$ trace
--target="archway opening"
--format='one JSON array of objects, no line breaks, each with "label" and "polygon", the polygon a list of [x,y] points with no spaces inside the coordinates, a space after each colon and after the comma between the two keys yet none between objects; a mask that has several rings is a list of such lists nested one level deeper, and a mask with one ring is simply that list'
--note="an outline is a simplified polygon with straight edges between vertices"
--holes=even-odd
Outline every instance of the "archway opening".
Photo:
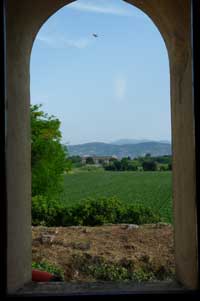
[{"label": "archway opening", "polygon": [[[136,8],[122,2],[113,1],[108,7],[106,3],[77,1],[59,11],[47,21],[39,33],[33,48],[31,64],[31,98],[32,104],[42,103],[44,111],[61,119],[62,140],[58,137],[58,142],[66,145],[68,152],[65,180],[65,190],[61,199],[69,205],[82,200],[91,198],[97,201],[103,197],[102,202],[113,204],[113,208],[108,207],[108,215],[115,211],[118,201],[131,204],[120,223],[122,228],[106,225],[104,241],[95,242],[95,238],[101,237],[103,230],[89,238],[91,234],[87,227],[97,225],[85,223],[83,213],[71,221],[67,214],[59,216],[60,225],[56,222],[54,226],[68,225],[67,230],[75,231],[73,226],[78,226],[74,241],[65,241],[64,236],[59,238],[62,242],[61,253],[67,248],[75,254],[75,261],[67,264],[72,266],[71,276],[65,274],[65,280],[72,280],[89,279],[97,274],[105,277],[119,270],[119,261],[121,265],[118,277],[128,279],[130,270],[127,266],[134,262],[136,255],[147,266],[142,270],[137,270],[137,275],[131,270],[135,276],[151,279],[152,275],[153,260],[160,252],[168,250],[170,256],[165,258],[166,272],[170,261],[170,268],[174,268],[172,256],[173,231],[170,226],[158,223],[162,221],[172,223],[172,198],[170,165],[171,159],[171,134],[168,57],[165,45],[158,31],[149,18]],[[37,191],[33,196],[36,213],[36,224],[53,227],[54,214],[47,216],[53,208],[49,202],[55,187],[52,183],[48,196]],[[46,234],[35,232],[33,242],[41,235],[44,247],[39,256],[35,245],[33,256],[37,262],[48,258],[58,246],[59,228],[55,232]],[[55,171],[56,162],[52,165],[54,154],[49,166],[47,160],[34,165],[36,187],[44,169],[48,172],[41,178],[47,180],[47,184],[42,186],[46,188],[50,182],[47,176],[51,169]],[[157,224],[154,228],[150,227],[149,232],[157,233],[146,246],[149,254],[145,254],[143,242],[133,243],[135,233],[140,233],[143,238],[146,230],[141,227],[143,223]],[[110,220],[97,214],[97,224],[116,224],[116,219]],[[168,245],[161,245],[160,249],[155,248],[155,241],[164,234]],[[60,256],[58,252],[51,262],[61,267]],[[117,238],[113,245],[101,250],[100,245],[111,244],[114,232]],[[79,266],[88,266],[92,263],[93,267],[85,275]],[[122,251],[120,255],[112,253],[119,244]],[[46,140],[49,132],[42,131]],[[103,253],[95,254],[95,248]],[[113,256],[120,260],[112,262]],[[93,261],[98,256],[97,266]],[[82,234],[77,238],[81,226]],[[41,209],[44,202],[44,215]],[[139,212],[139,218],[133,217]],[[152,219],[147,218],[148,213]],[[44,122],[46,116],[42,116]],[[89,202],[87,206],[94,204]],[[160,214],[162,219],[157,218]]]}]

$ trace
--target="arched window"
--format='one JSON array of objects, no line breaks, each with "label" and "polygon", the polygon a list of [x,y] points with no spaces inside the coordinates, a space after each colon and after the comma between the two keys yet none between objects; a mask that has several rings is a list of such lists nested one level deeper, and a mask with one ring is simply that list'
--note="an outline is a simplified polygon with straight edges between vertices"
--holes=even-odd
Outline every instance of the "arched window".
[{"label": "arched window", "polygon": [[[31,279],[31,269],[30,265],[31,253],[30,224],[31,215],[30,200],[30,185],[31,181],[30,164],[29,121],[29,67],[31,48],[35,37],[40,27],[51,15],[69,1],[59,1],[51,2],[46,0],[37,4],[31,1],[23,1],[19,4],[11,3],[7,6],[7,50],[7,80],[6,84],[7,96],[7,142],[6,146],[7,166],[7,199],[8,221],[7,225],[8,231],[8,258],[7,262],[8,280],[8,289],[11,293]],[[172,121],[172,139],[174,160],[173,165],[173,185],[175,228],[175,254],[177,279],[188,287],[196,289],[198,281],[197,257],[196,206],[195,157],[194,123],[192,95],[192,68],[190,7],[188,1],[164,2],[158,5],[156,1],[151,3],[134,0],[130,1],[150,16],[159,29],[163,36],[167,46],[170,62],[171,99]]]}]

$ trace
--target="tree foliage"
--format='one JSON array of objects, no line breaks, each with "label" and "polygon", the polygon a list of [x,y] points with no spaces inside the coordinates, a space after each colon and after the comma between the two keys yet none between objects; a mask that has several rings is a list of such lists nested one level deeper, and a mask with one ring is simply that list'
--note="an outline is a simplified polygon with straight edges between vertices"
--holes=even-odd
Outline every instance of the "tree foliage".
[{"label": "tree foliage", "polygon": [[64,171],[69,169],[69,166],[67,156],[67,147],[62,145],[61,140],[60,121],[54,116],[50,116],[41,110],[41,105],[31,105],[30,111],[31,115],[31,156],[32,178],[32,196],[39,195],[53,196],[62,191],[63,185],[63,175]]},{"label": "tree foliage", "polygon": [[105,170],[112,171],[137,171],[141,170],[148,171],[165,171],[172,170],[172,156],[162,156],[152,157],[151,154],[147,154],[143,157],[139,157],[134,159],[132,159],[129,157],[125,157],[120,160],[114,159],[107,163],[102,164]]},{"label": "tree foliage", "polygon": [[108,164],[104,164],[103,166],[105,170],[116,171],[136,171],[138,167],[138,162],[137,164],[136,160],[132,160],[128,157],[125,157],[120,160],[115,159],[109,162],[111,163]]},{"label": "tree foliage", "polygon": [[157,169],[157,165],[155,161],[151,160],[147,160],[143,162],[142,165],[144,171],[156,171]]},{"label": "tree foliage", "polygon": [[93,158],[91,157],[87,157],[86,160],[86,164],[94,164],[95,163]]},{"label": "tree foliage", "polygon": [[71,226],[75,225],[88,226],[96,226],[111,223],[115,224],[124,223],[136,224],[155,223],[162,221],[161,216],[155,211],[150,208],[138,203],[130,204],[126,204],[115,197],[106,198],[102,197],[95,199],[90,198],[82,200],[74,205],[68,206],[61,202],[50,200],[46,197],[40,196],[36,196],[32,198],[32,221],[33,225],[43,225],[52,227],[61,226]]}]

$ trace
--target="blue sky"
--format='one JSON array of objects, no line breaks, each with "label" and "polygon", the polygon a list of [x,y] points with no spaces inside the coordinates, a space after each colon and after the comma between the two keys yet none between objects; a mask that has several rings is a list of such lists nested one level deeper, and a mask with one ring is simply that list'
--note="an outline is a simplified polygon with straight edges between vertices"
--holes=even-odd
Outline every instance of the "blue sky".
[{"label": "blue sky", "polygon": [[[37,36],[32,49],[30,73],[31,77],[31,104],[42,103],[44,111],[54,115],[61,120],[61,127],[64,143],[76,144],[95,141],[104,142],[110,142],[121,138],[138,139],[171,140],[170,91],[169,66],[167,51],[163,40],[158,30],[148,16],[133,6],[120,0],[78,0],[66,6],[53,15],[42,27]],[[98,38],[93,37],[93,33],[98,33]]]}]

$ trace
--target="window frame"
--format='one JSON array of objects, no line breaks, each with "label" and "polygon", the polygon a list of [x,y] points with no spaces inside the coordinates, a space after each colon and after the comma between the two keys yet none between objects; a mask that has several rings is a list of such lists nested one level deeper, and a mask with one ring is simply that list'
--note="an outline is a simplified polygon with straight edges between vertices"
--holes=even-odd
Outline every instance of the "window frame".
[{"label": "window frame", "polygon": [[[200,173],[198,169],[200,161],[200,157],[198,145],[200,139],[199,138],[200,131],[198,122],[199,116],[198,100],[200,95],[200,88],[197,81],[199,74],[200,76],[199,55],[200,51],[199,50],[198,32],[200,27],[199,20],[199,0],[191,0],[192,5],[193,19],[192,25],[193,31],[193,98],[194,112],[195,134],[195,153],[196,159],[195,163],[196,169],[196,184],[198,183],[198,177]],[[6,130],[9,125],[7,122],[7,107],[8,103],[7,95],[7,90],[8,88],[6,80],[7,76],[5,69],[3,72],[4,80],[4,86],[1,104],[1,127],[0,127],[2,143],[3,147],[1,149],[1,156],[3,171],[2,185],[4,189],[4,193],[2,197],[3,210],[1,212],[2,216],[1,221],[3,229],[8,229],[9,220],[8,219],[9,208],[7,203],[8,199],[8,180],[7,176],[8,168],[7,162],[8,158],[6,158],[7,150],[7,139]],[[200,193],[200,189],[198,185],[196,185],[196,195],[197,231],[197,247],[200,243],[200,206],[199,201]],[[6,48],[5,35],[5,23],[3,20],[3,41],[2,45],[4,45],[3,57],[3,61],[6,66],[6,58],[7,53],[5,49]],[[8,240],[8,231],[6,231],[5,235],[2,236],[3,245],[7,247],[3,250],[3,254],[8,258],[7,254]],[[2,16],[4,21],[5,19],[5,1],[2,1],[3,12]],[[200,279],[199,273],[200,269],[200,261],[198,261],[198,287],[199,288]],[[3,264],[5,269],[4,274],[4,279],[7,280],[7,271],[9,268]],[[193,291],[194,292],[199,292],[199,289],[193,290]],[[62,3],[66,2],[61,0]],[[62,8],[65,4],[61,5]],[[7,2],[12,3],[8,0]],[[6,261],[4,259],[4,264]]]}]

